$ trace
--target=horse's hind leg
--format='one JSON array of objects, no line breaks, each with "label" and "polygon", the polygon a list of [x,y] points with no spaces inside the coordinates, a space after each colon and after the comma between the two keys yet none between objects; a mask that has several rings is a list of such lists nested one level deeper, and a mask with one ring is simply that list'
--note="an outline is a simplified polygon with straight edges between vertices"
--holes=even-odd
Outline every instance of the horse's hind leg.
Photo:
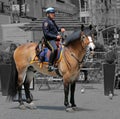
[{"label": "horse's hind leg", "polygon": [[29,67],[26,73],[26,77],[24,83],[25,92],[26,98],[26,102],[30,105],[28,107],[31,109],[35,109],[36,107],[33,102],[33,97],[31,93],[30,92],[30,84],[34,77],[34,71],[32,67]]},{"label": "horse's hind leg", "polygon": [[22,86],[21,84],[18,88],[18,100],[20,104],[19,107],[21,109],[25,109],[26,108],[23,102],[22,95]]},{"label": "horse's hind leg", "polygon": [[29,91],[30,83],[28,79],[27,81],[27,76],[24,82],[24,88],[26,97],[26,101],[27,103],[31,103],[32,101],[32,99],[30,95],[30,89]]}]

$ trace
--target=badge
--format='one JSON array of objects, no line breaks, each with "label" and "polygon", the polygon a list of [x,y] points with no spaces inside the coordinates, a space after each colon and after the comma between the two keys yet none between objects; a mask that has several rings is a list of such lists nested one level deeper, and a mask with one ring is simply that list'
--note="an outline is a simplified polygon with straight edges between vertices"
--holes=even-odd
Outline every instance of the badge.
[{"label": "badge", "polygon": [[44,26],[47,27],[48,25],[47,21],[46,23],[45,21]]}]

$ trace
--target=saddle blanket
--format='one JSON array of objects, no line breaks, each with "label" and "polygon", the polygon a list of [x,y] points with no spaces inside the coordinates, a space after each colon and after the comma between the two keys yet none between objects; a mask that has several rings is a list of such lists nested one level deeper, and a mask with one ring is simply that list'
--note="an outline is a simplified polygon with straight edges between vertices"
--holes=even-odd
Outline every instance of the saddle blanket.
[{"label": "saddle blanket", "polygon": [[[49,59],[51,51],[47,48],[45,48],[40,52],[39,57],[40,60],[40,57],[44,57],[42,59],[42,62],[49,62]],[[62,56],[62,46],[59,48],[58,49],[56,59],[57,62],[61,60]]]}]

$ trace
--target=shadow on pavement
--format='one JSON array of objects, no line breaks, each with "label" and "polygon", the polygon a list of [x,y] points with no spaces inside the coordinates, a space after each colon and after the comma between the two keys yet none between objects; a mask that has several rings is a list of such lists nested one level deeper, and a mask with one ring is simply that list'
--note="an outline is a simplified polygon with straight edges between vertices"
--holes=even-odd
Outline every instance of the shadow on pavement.
[{"label": "shadow on pavement", "polygon": [[[65,110],[65,107],[63,106],[37,106],[37,109],[48,110],[63,111]],[[94,111],[96,110],[83,108],[78,107],[79,109],[79,111]]]}]

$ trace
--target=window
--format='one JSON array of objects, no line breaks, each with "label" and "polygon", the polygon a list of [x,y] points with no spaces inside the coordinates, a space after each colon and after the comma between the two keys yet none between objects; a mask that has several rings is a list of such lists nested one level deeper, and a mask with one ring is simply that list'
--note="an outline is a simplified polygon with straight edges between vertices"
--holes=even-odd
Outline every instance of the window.
[{"label": "window", "polygon": [[89,7],[88,1],[86,0],[81,0],[81,11],[87,11]]},{"label": "window", "polygon": [[90,17],[82,17],[81,19],[83,23],[89,23],[90,21]]},{"label": "window", "polygon": [[84,0],[81,0],[81,8],[84,8],[85,4],[84,5]]},{"label": "window", "polygon": [[24,4],[25,2],[25,0],[17,0],[17,4]]},{"label": "window", "polygon": [[66,3],[62,0],[57,0],[55,1],[62,3]]},{"label": "window", "polygon": [[85,17],[82,17],[81,19],[84,24],[85,22]]}]

